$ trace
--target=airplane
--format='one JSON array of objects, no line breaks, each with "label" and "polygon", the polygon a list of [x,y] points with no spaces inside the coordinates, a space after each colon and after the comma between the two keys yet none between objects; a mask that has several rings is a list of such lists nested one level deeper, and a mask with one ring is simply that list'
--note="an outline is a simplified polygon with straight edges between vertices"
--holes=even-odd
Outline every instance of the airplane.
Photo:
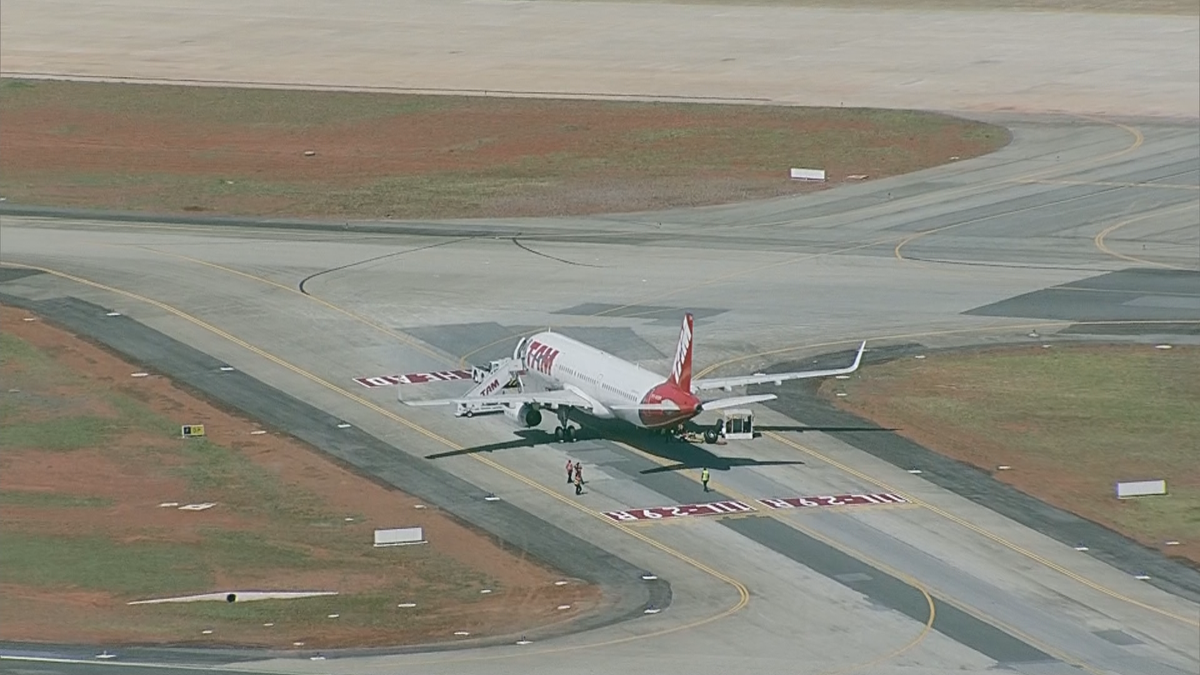
[{"label": "airplane", "polygon": [[[857,371],[867,344],[863,340],[851,365],[835,369],[692,379],[694,315],[684,316],[670,374],[666,377],[589,345],[549,330],[519,340],[511,359],[507,359],[462,397],[425,400],[399,400],[409,406],[458,405],[460,415],[472,416],[473,411],[501,408],[506,416],[528,429],[542,423],[542,409],[555,410],[559,423],[554,432],[555,441],[573,442],[577,436],[569,422],[572,409],[599,419],[618,419],[644,429],[668,431],[706,411],[733,408],[776,399],[776,394],[743,395],[704,401],[696,395],[709,390],[731,391],[733,387],[848,374]],[[513,383],[530,372],[547,387],[545,391],[511,391]]]}]

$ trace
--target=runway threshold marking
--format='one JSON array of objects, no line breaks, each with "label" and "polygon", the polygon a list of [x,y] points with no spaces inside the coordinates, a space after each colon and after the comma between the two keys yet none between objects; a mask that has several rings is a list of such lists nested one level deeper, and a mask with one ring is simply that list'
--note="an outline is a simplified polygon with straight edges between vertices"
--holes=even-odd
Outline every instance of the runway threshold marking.
[{"label": "runway threshold marking", "polygon": [[353,381],[367,388],[375,388],[436,382],[463,380],[472,380],[472,370],[451,370],[449,371],[439,371],[353,378]]},{"label": "runway threshold marking", "polygon": [[764,435],[822,461],[829,465],[888,491],[904,497],[913,503],[974,532],[990,540],[1041,564],[1107,596],[1191,626],[1200,627],[1200,621],[1134,599],[1099,584],[1038,554],[989,531],[963,518],[910,494],[904,492],[878,479],[783,436],[776,432],[766,431]]},{"label": "runway threshold marking", "polygon": [[713,502],[642,508],[630,508],[602,512],[606,517],[619,522],[635,522],[650,523],[674,521],[682,519],[760,514],[758,506],[773,510],[786,509],[816,509],[841,511],[849,507],[883,507],[912,504],[908,499],[894,493],[877,493],[873,494],[845,494],[779,498],[758,498],[751,503],[737,500],[721,500]]},{"label": "runway threshold marking", "polygon": [[1114,232],[1126,226],[1152,218],[1170,215],[1200,206],[1200,202],[1190,202],[1166,210],[1147,213],[1115,223],[1098,233],[1093,240],[1095,247],[1102,252],[1114,257],[1141,264],[1179,270],[1190,270],[1188,268],[1168,263],[1154,261],[1117,252],[1108,247],[1105,242],[1106,238]]},{"label": "runway threshold marking", "polygon": [[757,511],[752,505],[735,500],[722,500],[714,502],[643,508],[628,508],[624,510],[604,511],[603,515],[616,522],[657,522],[669,519],[682,519],[687,518],[749,513]]},{"label": "runway threshold marking", "polygon": [[[969,328],[929,331],[869,337],[868,340],[898,340],[955,335],[984,334],[1009,331],[1072,326],[1188,324],[1200,326],[1200,320],[1184,320],[1180,321],[1164,320],[1110,320],[1106,321],[1048,321]],[[365,325],[402,340],[410,339],[405,336],[318,297],[301,293],[281,284],[254,275],[206,261],[145,247],[138,247],[151,252],[192,262],[281,288],[317,302]],[[746,360],[806,349],[814,349],[848,345],[851,341],[838,341],[801,344],[744,355],[719,361],[699,371],[694,377],[701,378],[720,367]],[[1137,606],[1146,605],[1110,589],[1105,589],[1102,593]],[[1049,562],[1013,544],[1007,547],[1043,565]],[[1104,588],[1098,584],[1067,570],[1067,576],[1096,589]],[[889,486],[868,478],[870,482],[891,491]],[[631,450],[644,454],[627,445]],[[1056,571],[1065,571],[1051,566]],[[487,459],[471,455],[481,460]]]},{"label": "runway threshold marking", "polygon": [[[622,531],[632,537],[731,586],[737,591],[739,598],[735,604],[719,613],[692,622],[658,630],[594,643],[575,645],[509,654],[434,660],[430,663],[484,660],[537,653],[551,653],[607,646],[669,634],[698,627],[732,615],[749,604],[749,591],[741,582],[624,524],[616,522],[546,486],[490,459],[476,454],[468,454],[471,458],[558,501]],[[18,263],[0,262],[0,266],[31,269],[147,304],[174,315],[333,392],[431,439],[453,450],[464,450],[465,448],[397,414],[337,386],[310,372],[169,304],[129,291],[45,267]]]},{"label": "runway threshold marking", "polygon": [[[977,186],[965,186],[941,194],[953,194],[957,191],[965,191],[979,187],[992,187],[1017,181],[1037,179],[1057,172],[1074,170],[1118,158],[1135,151],[1144,144],[1144,136],[1138,129],[1115,121],[1079,114],[1081,118],[1117,127],[1128,133],[1134,138],[1130,145],[1120,150],[1095,158],[1082,158],[1060,166],[1054,166],[1035,171],[1013,179],[997,180]],[[896,245],[893,252],[895,258],[900,261],[927,267],[919,262],[904,256],[901,252],[904,247],[921,238],[984,220],[1059,204],[1076,199],[1072,198],[1050,204],[1028,207],[986,217],[973,219],[917,232],[905,238]],[[1123,189],[1124,186],[1115,186],[1111,189]],[[1077,198],[1087,198],[1095,195],[1085,195]]]}]

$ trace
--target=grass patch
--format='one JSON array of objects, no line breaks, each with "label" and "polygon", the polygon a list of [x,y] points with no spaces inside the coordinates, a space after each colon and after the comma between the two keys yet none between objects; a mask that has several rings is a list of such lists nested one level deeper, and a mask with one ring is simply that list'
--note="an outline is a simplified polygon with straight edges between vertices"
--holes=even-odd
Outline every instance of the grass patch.
[{"label": "grass patch", "polygon": [[[929,448],[991,470],[1003,463],[1014,468],[996,475],[1030,494],[1068,509],[1150,544],[1186,538],[1200,527],[1200,415],[1195,414],[1200,395],[1200,348],[1178,347],[1167,352],[1146,346],[1061,346],[1050,350],[1025,348],[936,355],[922,361],[902,360],[864,368],[860,377],[841,383],[848,395],[838,403],[881,424],[898,428]],[[1114,497],[1115,482],[1160,478],[1167,478],[1170,496],[1120,501]]]},{"label": "grass patch", "polygon": [[[33,369],[73,376],[60,382],[31,377],[19,392],[0,397],[0,465],[3,481],[0,497],[0,601],[7,609],[0,639],[51,642],[121,641],[151,643],[218,642],[286,648],[299,639],[314,648],[415,643],[447,639],[460,627],[484,635],[562,620],[553,608],[561,596],[581,609],[592,592],[576,588],[556,590],[547,574],[530,579],[484,537],[462,529],[435,514],[420,514],[415,521],[434,533],[428,546],[376,550],[371,544],[373,527],[395,526],[396,513],[408,513],[409,499],[365,483],[278,436],[247,437],[253,426],[194,399],[160,379],[127,380],[131,365],[42,323],[8,324],[23,340],[3,334],[4,378]],[[315,600],[127,606],[125,601],[210,592],[229,589],[335,590],[340,596]],[[174,418],[210,424],[210,438],[183,440]],[[210,511],[194,512],[156,506],[164,501],[216,503]],[[417,602],[419,610],[399,610],[396,602]],[[60,454],[92,445],[96,451]],[[16,313],[4,308],[6,322]],[[481,596],[484,586],[496,592]]]},{"label": "grass patch", "polygon": [[212,578],[211,570],[197,554],[196,548],[165,543],[141,542],[118,544],[105,537],[58,537],[5,531],[0,549],[0,582],[44,588],[65,588],[112,592],[124,596],[181,592],[205,588]]},{"label": "grass patch", "polygon": [[38,367],[45,368],[54,367],[53,359],[28,343],[15,336],[5,333],[0,333],[0,368],[23,367]]},{"label": "grass patch", "polygon": [[214,532],[201,543],[149,541],[116,542],[104,536],[76,537],[45,536],[32,533],[8,531],[4,533],[0,554],[0,583],[17,584],[40,588],[63,588],[110,592],[123,597],[134,597],[205,592],[211,589],[217,570],[282,570],[311,568],[316,564],[302,548],[269,542],[254,534],[224,531]]},{"label": "grass patch", "polygon": [[[227,629],[258,629],[265,621],[288,625],[329,625],[328,614],[338,614],[337,625],[392,630],[430,623],[430,617],[420,612],[398,610],[396,606],[399,600],[411,597],[401,588],[346,596],[322,596],[290,600],[260,600],[245,602],[198,602],[174,605],[162,605],[141,610],[175,621],[185,617],[197,623],[220,623]],[[483,597],[474,591],[459,598],[443,598],[442,602],[453,601],[469,613],[469,606],[479,603]]]},{"label": "grass patch", "polygon": [[0,114],[6,119],[6,134],[0,137],[0,188],[11,203],[112,208],[137,211],[230,213],[243,215],[413,218],[562,215],[722,203],[748,195],[779,196],[817,188],[787,179],[791,166],[824,167],[832,185],[852,174],[878,179],[990,152],[1009,142],[1003,128],[935,113],[887,110],[441,96],[39,81],[16,87],[8,79],[0,89]]},{"label": "grass patch", "polygon": [[2,489],[0,493],[0,506],[19,506],[39,508],[95,508],[113,506],[114,500],[105,497],[81,496],[51,492]]},{"label": "grass patch", "polygon": [[321,92],[316,97],[312,91],[241,88],[158,86],[152,85],[114,85],[91,82],[23,81],[6,78],[0,90],[0,110],[14,111],[48,105],[89,114],[103,113],[136,116],[146,119],[202,118],[215,125],[235,124],[253,127],[285,127],[302,129],[330,125],[344,125],[387,117],[436,113],[450,103],[448,98],[437,96],[379,96],[349,92]]},{"label": "grass patch", "polygon": [[188,480],[190,489],[197,494],[220,494],[226,506],[244,514],[267,516],[280,526],[304,524],[317,520],[332,518],[316,496],[282,483],[273,475],[264,471],[240,453],[204,439],[191,439],[172,450],[173,454],[183,459],[183,463],[172,471]]},{"label": "grass patch", "polygon": [[90,416],[79,416],[30,422],[17,422],[5,424],[0,430],[0,449],[8,450],[22,448],[58,451],[71,451],[86,448],[94,448],[103,444],[122,428],[120,422],[109,418]]},{"label": "grass patch", "polygon": [[65,370],[55,363],[53,356],[38,349],[17,337],[6,333],[0,333],[0,368],[5,380],[5,389],[14,388],[23,388],[32,384],[41,385],[61,383],[67,379]]}]

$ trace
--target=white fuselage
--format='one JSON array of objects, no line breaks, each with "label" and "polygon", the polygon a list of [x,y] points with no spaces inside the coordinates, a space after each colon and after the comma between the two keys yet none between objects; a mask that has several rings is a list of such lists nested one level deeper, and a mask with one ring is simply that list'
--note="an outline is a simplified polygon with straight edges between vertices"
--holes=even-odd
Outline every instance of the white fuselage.
[{"label": "white fuselage", "polygon": [[551,387],[568,389],[597,403],[592,412],[595,417],[624,420],[641,427],[648,426],[637,410],[613,410],[617,406],[635,406],[645,401],[652,391],[664,384],[665,377],[599,349],[557,333],[543,332],[531,337],[520,346],[516,355],[529,373],[546,381]]}]

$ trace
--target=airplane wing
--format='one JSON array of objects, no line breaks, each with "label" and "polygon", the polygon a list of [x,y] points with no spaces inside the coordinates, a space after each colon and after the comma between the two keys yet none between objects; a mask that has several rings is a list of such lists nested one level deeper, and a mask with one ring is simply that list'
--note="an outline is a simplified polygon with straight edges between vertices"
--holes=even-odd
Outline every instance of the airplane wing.
[{"label": "airplane wing", "polygon": [[866,344],[865,340],[860,346],[853,362],[850,366],[837,369],[802,371],[779,373],[758,373],[750,375],[716,378],[706,378],[692,381],[692,391],[719,389],[729,390],[735,387],[757,384],[775,383],[777,385],[786,380],[817,378],[849,374],[857,370],[861,362]]},{"label": "airplane wing", "polygon": [[703,410],[717,410],[738,407],[777,399],[776,394],[761,394],[759,395],[752,395],[733,397],[703,402],[700,407]]},{"label": "airplane wing", "polygon": [[594,407],[591,401],[568,390],[554,390],[542,392],[528,392],[497,394],[486,396],[474,396],[454,398],[407,401],[400,401],[406,405],[419,407],[458,404],[490,404],[501,402],[516,404],[535,403],[546,407],[555,408],[559,406],[568,406],[584,410],[590,410]]},{"label": "airplane wing", "polygon": [[[697,411],[716,410],[752,404],[777,399],[776,394],[761,394],[726,398],[703,402],[698,406]],[[676,411],[680,408],[672,402],[664,402],[664,403],[610,406],[614,410],[659,411]]]},{"label": "airplane wing", "polygon": [[680,410],[679,405],[668,402],[666,403],[640,404],[626,405],[618,405],[608,406],[612,410],[635,411],[676,411]]}]

